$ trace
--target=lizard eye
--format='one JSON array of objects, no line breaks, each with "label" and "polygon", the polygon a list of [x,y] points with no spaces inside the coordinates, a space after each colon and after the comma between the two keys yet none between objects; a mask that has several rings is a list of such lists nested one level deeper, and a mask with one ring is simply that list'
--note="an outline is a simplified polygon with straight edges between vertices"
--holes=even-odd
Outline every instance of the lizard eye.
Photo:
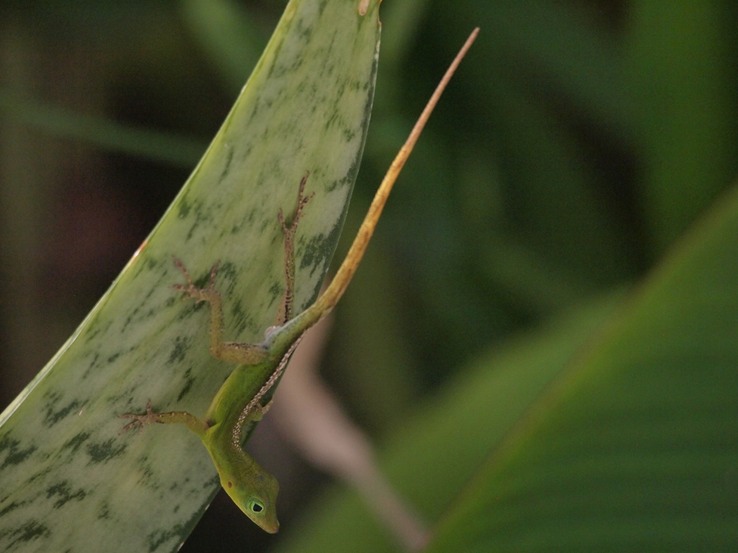
[{"label": "lizard eye", "polygon": [[249,504],[249,508],[252,512],[257,514],[263,512],[264,508],[264,507],[263,503],[257,500],[252,500]]}]

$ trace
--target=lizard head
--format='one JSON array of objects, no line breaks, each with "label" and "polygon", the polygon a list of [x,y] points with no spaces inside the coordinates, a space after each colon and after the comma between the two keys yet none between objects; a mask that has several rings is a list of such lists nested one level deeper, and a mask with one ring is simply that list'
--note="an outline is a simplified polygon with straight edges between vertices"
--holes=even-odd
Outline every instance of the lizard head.
[{"label": "lizard head", "polygon": [[[256,524],[268,533],[276,533],[279,528],[276,512],[276,499],[279,487],[278,482],[275,477],[262,470],[255,473],[247,480],[242,480],[231,478],[226,474],[221,473],[221,484],[236,505]],[[244,485],[247,481],[248,485]]]}]

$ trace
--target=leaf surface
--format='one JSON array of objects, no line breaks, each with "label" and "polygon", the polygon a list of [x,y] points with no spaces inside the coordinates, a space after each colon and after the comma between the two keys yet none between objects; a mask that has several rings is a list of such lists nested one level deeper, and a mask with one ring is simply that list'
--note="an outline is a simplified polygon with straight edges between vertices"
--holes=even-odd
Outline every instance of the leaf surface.
[{"label": "leaf surface", "polygon": [[430,551],[696,551],[733,551],[738,539],[738,371],[738,190],[734,188],[708,215],[684,237],[611,322],[598,343],[568,365],[549,392],[541,397],[529,419],[487,460],[445,520]]},{"label": "leaf surface", "polygon": [[277,217],[280,208],[288,215],[294,209],[300,178],[309,173],[307,192],[315,194],[300,223],[296,245],[297,271],[295,308],[305,307],[317,293],[335,246],[360,161],[372,105],[379,39],[378,2],[362,18],[354,1],[291,0],[266,49],[228,117],[177,198],[141,248],[67,343],[0,417],[0,551],[30,551],[174,551],[182,544],[217,489],[218,480],[204,448],[194,435],[181,428],[155,426],[133,434],[121,434],[121,413],[141,411],[149,398],[157,409],[187,410],[201,416],[231,368],[209,357],[207,310],[180,299],[170,286],[183,281],[172,262],[173,255],[183,260],[196,280],[203,282],[214,262],[221,261],[216,285],[225,296],[226,339],[257,343],[276,318],[284,290],[282,237]]}]

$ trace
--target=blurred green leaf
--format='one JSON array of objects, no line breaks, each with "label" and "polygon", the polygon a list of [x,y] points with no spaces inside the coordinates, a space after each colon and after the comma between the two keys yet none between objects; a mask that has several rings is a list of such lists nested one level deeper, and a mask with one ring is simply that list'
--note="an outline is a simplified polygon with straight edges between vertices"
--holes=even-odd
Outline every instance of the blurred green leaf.
[{"label": "blurred green leaf", "polygon": [[[675,248],[671,254],[613,314],[612,303],[594,304],[570,318],[557,321],[551,329],[521,339],[471,369],[455,383],[448,385],[439,397],[398,424],[386,449],[385,465],[395,484],[425,513],[440,522],[428,551],[692,551],[701,549],[730,551],[738,541],[738,394],[738,280],[738,192],[738,187]],[[360,551],[391,551],[393,546],[351,494],[333,492],[313,508],[280,551],[323,551],[331,547],[348,547]]]},{"label": "blurred green leaf", "polygon": [[85,115],[18,96],[7,91],[0,90],[0,117],[9,117],[56,136],[88,142],[101,149],[164,162],[180,166],[190,167],[198,158],[206,147],[205,143],[195,138],[176,135],[151,129],[136,128],[114,122],[107,118]]},{"label": "blurred green leaf", "polygon": [[236,91],[241,87],[248,73],[259,58],[263,45],[267,38],[261,31],[249,12],[232,0],[182,0],[180,3],[183,19],[207,55],[209,60],[220,76],[228,89]]},{"label": "blurred green leaf", "polygon": [[644,180],[641,195],[652,246],[657,252],[663,249],[681,233],[734,177],[738,168],[738,137],[735,58],[735,10],[723,1],[692,2],[688,0],[673,1],[667,9],[656,1],[633,1],[630,34],[630,59],[633,66],[634,96],[639,108],[639,134],[643,148]]},{"label": "blurred green leaf", "polygon": [[572,361],[532,412],[491,456],[444,519],[430,551],[693,551],[732,551],[738,541],[738,405],[738,245],[738,187],[713,212],[676,245],[670,256],[655,270],[595,343]]}]

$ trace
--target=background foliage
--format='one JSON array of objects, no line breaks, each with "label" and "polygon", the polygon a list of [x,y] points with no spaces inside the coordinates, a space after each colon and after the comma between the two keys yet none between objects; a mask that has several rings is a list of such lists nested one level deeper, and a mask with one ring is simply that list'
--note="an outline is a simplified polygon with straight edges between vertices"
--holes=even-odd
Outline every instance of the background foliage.
[{"label": "background foliage", "polygon": [[[408,165],[364,265],[342,306],[324,372],[359,421],[381,441],[427,398],[441,392],[470,366],[562,316],[640,281],[691,224],[705,214],[736,174],[736,7],[730,2],[575,1],[385,0],[383,40],[373,123],[345,234],[349,238],[380,177],[449,59],[473,25],[483,31]],[[0,92],[1,296],[0,401],[7,403],[55,351],[105,289],[172,199],[222,120],[282,11],[281,1],[190,0],[169,3],[129,2],[65,3],[39,0],[32,2],[5,1],[0,8]],[[325,481],[298,462],[270,434],[266,423],[254,442],[283,483],[283,528],[312,505]],[[236,540],[271,544],[226,503],[216,502],[184,551],[230,550]]]}]

